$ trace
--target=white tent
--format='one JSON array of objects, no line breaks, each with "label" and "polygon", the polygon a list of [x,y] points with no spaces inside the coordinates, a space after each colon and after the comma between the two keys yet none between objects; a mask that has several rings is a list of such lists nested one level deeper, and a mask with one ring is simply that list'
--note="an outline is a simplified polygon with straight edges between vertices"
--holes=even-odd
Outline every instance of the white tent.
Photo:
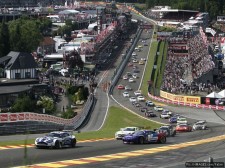
[{"label": "white tent", "polygon": [[214,98],[223,98],[221,95],[215,92],[213,92],[211,93],[205,97]]},{"label": "white tent", "polygon": [[225,90],[223,90],[218,93],[221,97],[222,95],[222,98],[225,98]]}]

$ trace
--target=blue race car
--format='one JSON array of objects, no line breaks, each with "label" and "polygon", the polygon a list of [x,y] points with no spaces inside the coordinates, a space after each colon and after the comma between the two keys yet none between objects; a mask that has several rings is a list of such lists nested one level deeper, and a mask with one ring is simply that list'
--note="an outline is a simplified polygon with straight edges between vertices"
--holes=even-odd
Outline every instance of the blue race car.
[{"label": "blue race car", "polygon": [[132,143],[139,144],[156,143],[166,143],[166,137],[165,133],[159,133],[154,131],[148,130],[140,130],[136,131],[132,134],[124,136],[122,140],[123,140],[123,143]]},{"label": "blue race car", "polygon": [[171,117],[170,119],[169,117],[169,122],[172,123],[177,123],[177,117]]}]

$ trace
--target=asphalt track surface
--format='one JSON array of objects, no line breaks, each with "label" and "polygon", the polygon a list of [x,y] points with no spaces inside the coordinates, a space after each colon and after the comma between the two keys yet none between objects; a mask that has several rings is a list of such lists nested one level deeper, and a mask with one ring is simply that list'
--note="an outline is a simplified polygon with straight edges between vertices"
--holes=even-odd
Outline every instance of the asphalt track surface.
[{"label": "asphalt track surface", "polygon": [[[71,159],[76,159],[99,156],[99,155],[114,154],[121,152],[127,152],[137,150],[160,147],[179,143],[212,137],[219,135],[225,134],[224,123],[222,118],[212,111],[202,110],[190,108],[172,107],[163,107],[169,109],[176,113],[189,117],[188,121],[192,123],[196,120],[205,119],[208,121],[209,130],[197,131],[186,133],[180,133],[175,137],[167,138],[167,144],[131,145],[124,144],[119,140],[114,140],[94,142],[89,142],[77,143],[77,147],[74,149],[71,148],[58,150],[44,149],[36,149],[33,147],[25,149],[21,148],[17,149],[2,150],[0,153],[0,159],[1,167],[9,167],[18,166],[26,164],[33,164],[59,161]],[[110,161],[94,163],[76,166],[82,168],[96,167],[105,168],[109,167],[114,168],[120,167],[121,168],[129,167],[133,168],[150,167],[185,167],[184,165],[186,161],[203,161],[209,158],[209,156],[213,157],[215,161],[225,161],[224,155],[225,153],[225,147],[224,140],[220,141],[179,149],[153,154],[131,157],[124,159],[119,159]],[[97,90],[96,95],[100,103],[96,110],[98,113],[93,112],[91,118],[96,118],[90,120],[90,121],[83,131],[90,129],[95,130],[100,128],[106,115],[107,103],[107,98],[101,96],[106,95],[104,91]],[[145,116],[139,110],[130,103],[128,99],[122,96],[122,90],[117,90],[115,87],[113,95],[115,99],[126,107],[140,115]],[[144,47],[142,51],[138,52],[138,58],[146,57],[148,51],[148,47]],[[139,88],[139,81],[130,84],[134,91]],[[109,78],[101,80],[108,81],[112,72],[109,71],[101,73],[109,73],[105,76]],[[136,64],[142,73],[145,66]],[[153,119],[160,122],[166,122],[168,121],[158,118]],[[118,83],[128,84],[122,79]],[[128,66],[124,71],[125,72],[130,71]],[[224,112],[217,112],[223,116]],[[99,122],[96,120],[102,120]]]}]

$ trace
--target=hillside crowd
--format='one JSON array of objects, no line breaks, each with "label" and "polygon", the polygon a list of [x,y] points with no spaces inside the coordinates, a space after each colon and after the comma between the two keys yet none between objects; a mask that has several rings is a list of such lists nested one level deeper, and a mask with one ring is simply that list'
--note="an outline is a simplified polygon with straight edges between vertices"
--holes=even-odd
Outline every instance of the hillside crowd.
[{"label": "hillside crowd", "polygon": [[204,43],[202,38],[200,34],[198,34],[188,40],[187,45],[189,50],[189,54],[184,56],[175,54],[172,50],[169,50],[168,53],[167,60],[167,64],[164,73],[164,78],[161,90],[162,89],[169,92],[174,93],[189,93],[187,92],[193,93],[199,91],[206,91],[211,92],[209,91],[216,89],[214,88],[216,87],[211,84],[205,83],[193,83],[194,79],[198,79],[200,77],[204,74],[213,69],[215,66],[211,56],[208,52],[207,45]]}]

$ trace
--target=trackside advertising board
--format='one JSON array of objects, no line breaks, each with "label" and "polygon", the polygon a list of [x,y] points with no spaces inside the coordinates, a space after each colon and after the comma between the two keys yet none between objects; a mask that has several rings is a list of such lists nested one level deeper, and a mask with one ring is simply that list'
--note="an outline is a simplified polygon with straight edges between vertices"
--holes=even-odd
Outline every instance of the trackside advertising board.
[{"label": "trackside advertising board", "polygon": [[160,91],[160,97],[173,101],[178,101],[176,102],[184,103],[189,104],[187,103],[194,104],[201,104],[201,97],[195,96],[189,96],[177,95],[169,93],[164,91]]}]

